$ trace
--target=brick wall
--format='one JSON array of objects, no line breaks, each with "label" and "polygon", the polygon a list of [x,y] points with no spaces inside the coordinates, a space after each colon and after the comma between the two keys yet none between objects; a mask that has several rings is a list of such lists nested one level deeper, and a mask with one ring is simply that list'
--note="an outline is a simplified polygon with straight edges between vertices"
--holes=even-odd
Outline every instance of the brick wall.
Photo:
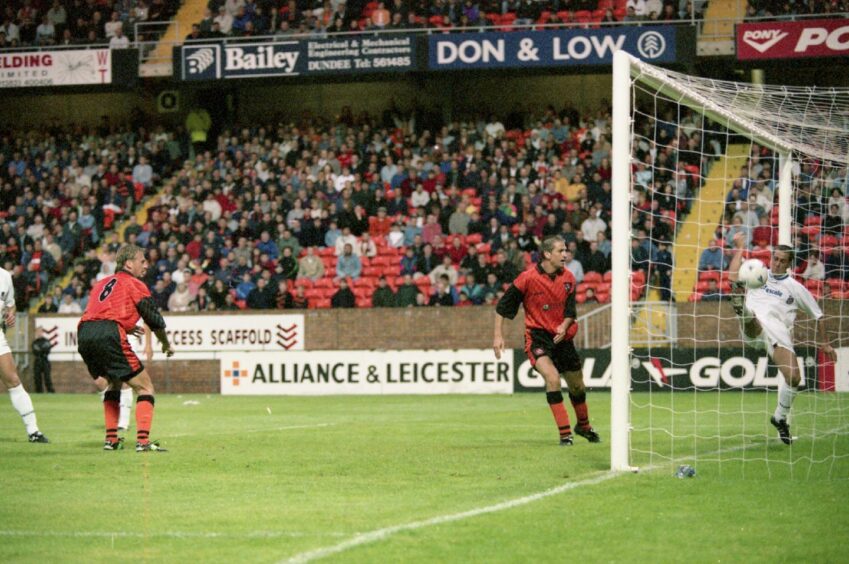
[{"label": "brick wall", "polygon": [[[490,307],[428,308],[343,310],[310,310],[305,312],[306,346],[308,350],[425,349],[491,348],[494,312]],[[720,342],[726,346],[741,346],[739,324],[729,304],[705,303],[678,304],[678,346],[716,348]],[[169,393],[217,393],[219,389],[219,363],[215,361],[163,361],[153,361],[149,367],[158,391]],[[75,362],[53,362],[53,379],[57,392],[94,392],[95,388],[83,364]],[[836,301],[826,304],[829,332],[832,339],[840,339],[842,346],[849,346],[849,331],[839,334],[839,320],[849,318],[849,303]],[[523,320],[521,312],[516,319],[505,323],[505,339],[508,348],[523,348]],[[796,329],[796,342],[813,341],[812,322],[801,322]],[[599,315],[596,320],[606,326],[591,328],[594,334],[609,334],[609,315]],[[27,370],[22,377],[28,389],[32,389],[32,375]],[[591,308],[578,309],[580,315]]]}]

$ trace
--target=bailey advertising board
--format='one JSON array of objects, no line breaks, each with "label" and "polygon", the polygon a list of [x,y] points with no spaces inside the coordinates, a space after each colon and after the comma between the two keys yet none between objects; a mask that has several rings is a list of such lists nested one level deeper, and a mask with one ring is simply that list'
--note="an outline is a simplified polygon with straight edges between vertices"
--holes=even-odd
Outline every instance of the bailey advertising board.
[{"label": "bailey advertising board", "polygon": [[370,395],[393,394],[509,394],[513,392],[513,352],[507,350],[500,360],[496,360],[491,349],[475,350],[330,351],[292,352],[284,355],[268,352],[249,354],[226,353],[220,357],[221,393],[225,395]]},{"label": "bailey advertising board", "polygon": [[[174,360],[199,360],[220,358],[223,353],[231,351],[247,351],[254,352],[269,351],[282,352],[304,349],[304,316],[299,314],[293,315],[195,315],[178,316],[165,314],[166,332],[175,351]],[[35,328],[42,328],[53,345],[50,355],[52,361],[80,361],[77,351],[77,317],[36,317]],[[143,339],[130,336],[130,343],[138,355],[143,351]],[[153,335],[154,359],[162,358],[157,340]]]},{"label": "bailey advertising board", "polygon": [[792,22],[741,23],[736,26],[736,41],[737,59],[742,60],[754,60],[825,57],[844,57],[849,55],[849,19],[830,19],[828,20],[807,20]]},{"label": "bailey advertising board", "polygon": [[614,51],[624,50],[649,63],[671,63],[676,61],[676,29],[671,26],[647,26],[643,27],[623,27],[596,29],[575,29],[498,33],[468,33],[434,34],[429,37],[429,70],[552,67],[583,65],[611,65]]},{"label": "bailey advertising board", "polygon": [[400,35],[391,34],[379,37],[369,36],[354,36],[329,39],[317,39],[247,43],[208,43],[185,45],[181,48],[181,79],[190,81],[247,78],[309,76],[328,74],[333,75],[372,72],[392,72],[413,70],[415,63],[415,36],[406,34]]},{"label": "bailey advertising board", "polygon": [[17,88],[112,84],[112,55],[110,49],[69,49],[67,50],[21,51],[12,51],[0,53],[0,88]]}]

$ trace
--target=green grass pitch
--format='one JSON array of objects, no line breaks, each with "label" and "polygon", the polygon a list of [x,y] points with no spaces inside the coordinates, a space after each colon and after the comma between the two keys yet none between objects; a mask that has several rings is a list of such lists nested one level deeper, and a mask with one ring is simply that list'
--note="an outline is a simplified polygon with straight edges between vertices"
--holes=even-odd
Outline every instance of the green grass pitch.
[{"label": "green grass pitch", "polygon": [[[158,396],[152,434],[169,453],[102,452],[102,409],[97,395],[34,396],[40,425],[52,444],[28,444],[19,418],[8,403],[0,404],[0,562],[277,562],[318,560],[352,562],[563,562],[573,559],[589,562],[775,561],[845,562],[849,549],[849,448],[845,398],[801,395],[794,410],[819,410],[820,416],[797,416],[798,441],[791,450],[778,442],[766,421],[776,395],[759,393],[635,394],[633,447],[644,470],[636,474],[609,474],[609,394],[589,393],[591,415],[605,442],[594,446],[579,438],[573,448],[560,448],[543,394],[504,396],[282,397]],[[678,462],[694,463],[698,476],[682,480],[671,476]],[[665,429],[673,429],[679,440],[671,442]],[[654,404],[651,415],[639,405]]]}]

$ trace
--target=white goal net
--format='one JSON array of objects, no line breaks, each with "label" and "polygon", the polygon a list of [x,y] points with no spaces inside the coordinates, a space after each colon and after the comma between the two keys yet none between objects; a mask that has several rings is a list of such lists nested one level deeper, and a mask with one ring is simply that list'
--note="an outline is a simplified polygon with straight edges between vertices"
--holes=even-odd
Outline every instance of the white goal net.
[{"label": "white goal net", "polygon": [[[614,216],[611,459],[613,469],[646,468],[671,470],[681,464],[693,464],[699,472],[720,476],[849,478],[849,227],[849,90],[759,85],[694,77],[650,66],[622,52],[614,60],[613,181]],[[784,412],[776,409],[784,378],[767,352],[743,337],[740,320],[731,303],[733,273],[729,270],[735,253],[770,264],[777,245],[793,247],[793,258],[787,272],[811,294],[824,315],[820,334],[814,320],[800,309],[792,328],[792,342],[801,379],[796,395],[782,391],[782,402],[793,403],[786,418],[792,441],[785,445],[770,417],[780,422]],[[780,291],[788,285],[771,279],[764,291]],[[779,299],[792,310],[797,304],[787,292]],[[824,339],[835,349],[836,363],[823,348]]]}]

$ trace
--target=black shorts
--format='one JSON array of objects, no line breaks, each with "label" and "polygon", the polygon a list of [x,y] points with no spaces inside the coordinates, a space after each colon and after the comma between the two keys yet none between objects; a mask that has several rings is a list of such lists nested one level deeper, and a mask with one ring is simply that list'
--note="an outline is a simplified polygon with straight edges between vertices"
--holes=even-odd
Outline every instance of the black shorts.
[{"label": "black shorts", "polygon": [[133,378],[144,370],[144,366],[130,346],[126,332],[118,323],[111,321],[88,321],[81,324],[78,329],[78,350],[84,361],[92,378],[105,377],[110,380],[119,380],[125,382]]},{"label": "black shorts", "polygon": [[552,361],[557,370],[561,374],[568,371],[580,371],[582,367],[582,361],[576,350],[572,339],[568,339],[555,344],[553,338],[554,336],[546,331],[538,329],[530,329],[525,336],[525,351],[530,362],[535,367],[537,359],[547,355]]}]

